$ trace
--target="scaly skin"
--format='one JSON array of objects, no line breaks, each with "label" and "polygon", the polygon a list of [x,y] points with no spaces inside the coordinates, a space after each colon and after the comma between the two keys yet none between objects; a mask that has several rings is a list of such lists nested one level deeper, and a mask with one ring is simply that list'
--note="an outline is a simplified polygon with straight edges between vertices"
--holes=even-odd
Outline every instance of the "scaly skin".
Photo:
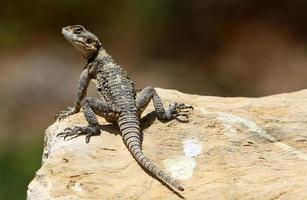
[{"label": "scaly skin", "polygon": [[[179,183],[161,170],[148,159],[143,153],[141,147],[140,115],[152,99],[153,101],[156,113],[158,118],[166,120],[176,119],[187,122],[188,120],[187,110],[194,107],[175,103],[165,110],[160,98],[154,89],[150,87],[143,89],[137,98],[133,82],[124,69],[119,66],[103,48],[98,38],[93,34],[80,25],[66,26],[61,30],[66,39],[79,51],[88,62],[80,77],[79,84],[79,90],[74,107],[58,113],[57,118],[61,120],[80,111],[81,107],[84,111],[84,115],[89,125],[85,127],[81,127],[77,126],[73,128],[68,128],[57,135],[59,136],[72,139],[81,135],[86,135],[86,143],[90,142],[90,137],[101,133],[99,124],[96,115],[103,116],[108,122],[117,123],[122,134],[123,141],[135,159],[152,174],[180,191],[184,190]],[[87,88],[91,79],[97,80],[97,90],[101,98],[86,97]],[[180,116],[185,117],[185,120],[180,119]]]}]

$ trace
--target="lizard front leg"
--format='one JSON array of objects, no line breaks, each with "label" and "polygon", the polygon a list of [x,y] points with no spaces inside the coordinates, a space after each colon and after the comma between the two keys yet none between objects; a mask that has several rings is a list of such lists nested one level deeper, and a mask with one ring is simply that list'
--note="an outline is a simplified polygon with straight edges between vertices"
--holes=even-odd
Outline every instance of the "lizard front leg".
[{"label": "lizard front leg", "polygon": [[61,111],[56,115],[56,118],[60,120],[61,120],[71,115],[79,112],[81,107],[81,103],[84,98],[85,98],[87,91],[88,86],[91,79],[88,69],[86,69],[88,68],[84,69],[80,76],[79,81],[79,89],[76,100],[75,101],[74,107],[68,107],[67,110]]},{"label": "lizard front leg", "polygon": [[[188,122],[188,109],[193,109],[193,107],[184,104],[180,104],[176,103],[172,104],[165,110],[160,97],[158,95],[155,89],[151,87],[146,87],[141,91],[136,100],[136,104],[139,112],[139,115],[144,111],[151,99],[153,100],[153,104],[158,118],[163,120],[167,120],[176,119],[179,121],[184,122]],[[185,117],[185,120],[184,120],[180,118],[181,116]]]},{"label": "lizard front leg", "polygon": [[62,132],[57,135],[58,136],[62,136],[65,140],[68,136],[71,139],[75,138],[79,136],[83,135],[87,136],[85,141],[87,144],[90,140],[90,137],[96,135],[100,135],[101,131],[100,130],[100,126],[96,116],[96,114],[103,117],[107,118],[109,120],[113,120],[115,121],[116,116],[118,112],[114,106],[113,106],[109,103],[97,98],[90,97],[86,97],[81,103],[81,106],[84,112],[84,115],[89,125],[84,127],[76,126],[73,128],[67,128]]}]

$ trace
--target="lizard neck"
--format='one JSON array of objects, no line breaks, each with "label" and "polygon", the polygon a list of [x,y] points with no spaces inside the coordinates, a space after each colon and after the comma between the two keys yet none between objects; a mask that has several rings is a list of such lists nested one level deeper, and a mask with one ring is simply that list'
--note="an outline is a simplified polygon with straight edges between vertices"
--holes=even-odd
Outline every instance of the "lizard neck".
[{"label": "lizard neck", "polygon": [[97,54],[96,59],[99,59],[97,60],[102,59],[106,57],[109,57],[110,56],[106,51],[105,49],[99,49]]},{"label": "lizard neck", "polygon": [[111,58],[111,57],[106,51],[106,50],[101,47],[101,48],[90,56],[89,57],[87,60],[88,62],[89,63],[95,60],[105,60],[107,58]]}]

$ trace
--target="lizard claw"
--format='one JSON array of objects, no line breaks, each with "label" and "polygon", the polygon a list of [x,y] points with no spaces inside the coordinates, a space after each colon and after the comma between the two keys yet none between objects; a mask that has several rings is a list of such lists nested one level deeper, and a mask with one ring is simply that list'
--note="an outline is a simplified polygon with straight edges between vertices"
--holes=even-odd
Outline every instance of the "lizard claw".
[{"label": "lizard claw", "polygon": [[189,115],[188,117],[189,109],[190,109],[194,110],[193,106],[182,104],[184,103],[178,104],[179,103],[169,104],[168,114],[167,117],[171,119],[175,119],[181,122],[189,122]]},{"label": "lizard claw", "polygon": [[60,121],[73,114],[77,113],[76,109],[73,107],[67,107],[67,110],[62,111],[58,112],[58,114],[54,117]]},{"label": "lizard claw", "polygon": [[100,135],[101,132],[100,131],[99,127],[94,126],[90,125],[85,127],[76,126],[73,128],[65,128],[64,131],[57,134],[57,137],[63,137],[64,140],[69,140],[73,139],[82,135],[84,135],[86,136],[85,141],[87,143],[89,143],[90,139],[90,137],[96,135]]}]

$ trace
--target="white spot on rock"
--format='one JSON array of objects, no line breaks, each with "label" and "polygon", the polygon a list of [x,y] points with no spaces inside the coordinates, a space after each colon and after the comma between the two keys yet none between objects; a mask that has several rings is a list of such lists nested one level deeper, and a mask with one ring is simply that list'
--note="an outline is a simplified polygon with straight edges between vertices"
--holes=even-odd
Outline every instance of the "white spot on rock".
[{"label": "white spot on rock", "polygon": [[193,174],[194,169],[196,165],[196,161],[194,158],[185,156],[175,156],[177,157],[170,158],[163,161],[163,163],[167,170],[168,171],[171,173],[171,176],[177,179],[184,180],[190,178]]},{"label": "white spot on rock", "polygon": [[193,174],[194,170],[196,166],[196,156],[200,154],[202,150],[202,146],[200,142],[195,138],[193,139],[188,139],[183,142],[183,150],[185,155],[182,155],[174,157],[169,158],[163,161],[163,163],[166,168],[171,174],[171,176],[177,179],[181,180],[185,180],[191,178]]},{"label": "white spot on rock", "polygon": [[72,188],[74,191],[78,192],[82,192],[83,190],[82,185],[80,183],[76,183]]},{"label": "white spot on rock", "polygon": [[185,141],[184,142],[183,146],[184,148],[184,152],[186,156],[191,157],[195,157],[201,153],[202,147],[201,143],[196,139],[189,139]]}]

